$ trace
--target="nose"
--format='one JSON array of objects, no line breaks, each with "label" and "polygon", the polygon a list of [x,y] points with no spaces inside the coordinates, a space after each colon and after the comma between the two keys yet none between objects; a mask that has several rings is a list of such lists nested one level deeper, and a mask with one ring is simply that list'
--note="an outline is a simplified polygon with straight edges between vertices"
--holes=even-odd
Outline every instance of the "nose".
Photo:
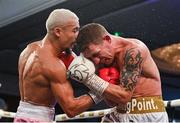
[{"label": "nose", "polygon": [[75,34],[76,39],[77,37],[79,33],[79,32],[78,30]]},{"label": "nose", "polygon": [[95,65],[99,65],[100,63],[100,58],[94,58],[93,61]]}]

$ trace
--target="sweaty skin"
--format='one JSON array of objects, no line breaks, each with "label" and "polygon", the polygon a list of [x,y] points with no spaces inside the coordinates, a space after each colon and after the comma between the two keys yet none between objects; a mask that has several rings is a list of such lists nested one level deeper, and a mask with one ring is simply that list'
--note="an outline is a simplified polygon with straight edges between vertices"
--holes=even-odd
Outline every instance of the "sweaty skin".
[{"label": "sweaty skin", "polygon": [[[155,96],[162,95],[161,90],[161,82],[159,72],[155,63],[154,62],[148,49],[144,43],[136,39],[129,39],[120,37],[116,37],[111,35],[111,44],[113,48],[109,48],[109,45],[107,45],[109,41],[103,41],[106,42],[102,45],[99,45],[91,44],[88,49],[83,52],[85,56],[86,57],[90,59],[97,65],[102,66],[103,64],[107,65],[111,65],[119,69],[120,73],[120,84],[118,85],[110,84],[104,93],[105,99],[106,99],[113,102],[110,103],[115,103],[119,102],[119,104],[124,104],[131,100],[132,97],[136,97]],[[111,52],[115,52],[114,59],[112,54],[111,53]]]},{"label": "sweaty skin", "polygon": [[[110,106],[113,106],[111,113],[107,114],[102,118],[101,122],[163,122],[168,122],[168,117],[163,101],[161,89],[161,84],[160,75],[157,67],[151,56],[150,52],[146,45],[141,41],[137,39],[129,38],[125,38],[118,36],[113,35],[109,33],[103,25],[96,23],[89,23],[81,28],[78,35],[77,39],[77,43],[78,47],[85,57],[93,62],[95,66],[97,74],[101,69],[106,68],[113,67],[117,69],[120,74],[118,84],[114,84],[110,83],[101,76],[99,75],[102,79],[99,78],[95,75],[90,78],[89,81],[96,77],[97,81],[94,79],[92,83],[88,85],[85,83],[92,91],[98,91],[99,87],[104,88],[103,93],[98,94],[103,96],[103,100]],[[100,85],[104,85],[108,84],[108,86],[98,86]]]},{"label": "sweaty skin", "polygon": [[159,72],[156,65],[153,60],[149,51],[145,45],[141,42],[137,40],[133,39],[127,39],[132,42],[125,41],[127,42],[127,44],[124,48],[124,49],[119,52],[119,55],[117,55],[118,65],[121,71],[122,76],[121,77],[123,78],[120,78],[121,82],[120,85],[121,85],[128,91],[133,92],[132,97],[149,96],[161,95],[161,84]]},{"label": "sweaty skin", "polygon": [[[79,19],[76,14],[71,11],[67,9],[56,9],[51,12],[46,21],[46,30],[47,32],[41,40],[28,44],[26,48],[22,51],[19,57],[18,67],[19,77],[19,87],[21,99],[13,122],[20,121],[47,121],[53,121],[55,110],[54,108],[55,104],[59,104],[64,113],[66,113],[68,117],[73,117],[85,111],[91,107],[94,103],[95,95],[85,94],[78,97],[74,97],[74,91],[72,87],[71,83],[67,75],[67,67],[70,61],[65,57],[60,57],[62,53],[67,53],[65,56],[69,53],[71,57],[71,50],[76,42],[76,39],[79,33],[80,24],[79,23]],[[39,116],[35,117],[37,114],[41,114]]]},{"label": "sweaty skin", "polygon": [[51,90],[49,81],[43,76],[44,70],[43,66],[45,67],[44,61],[48,59],[47,58],[48,52],[42,50],[40,42],[36,42],[27,46],[27,48],[21,53],[19,61],[19,72],[20,88],[21,100],[24,101],[44,106],[53,107],[55,104],[55,98],[52,91]]},{"label": "sweaty skin", "polygon": [[[19,60],[19,79],[20,81],[19,85],[20,89],[21,100],[27,102],[37,105],[42,106],[52,107],[58,102],[64,111],[69,117],[73,117],[78,114],[88,109],[90,106],[94,104],[90,96],[86,95],[81,96],[77,98],[74,97],[74,94],[73,89],[69,81],[66,77],[66,68],[64,64],[58,57],[58,55],[54,54],[54,51],[49,42],[46,38],[41,41],[36,42],[29,44],[21,54]],[[45,39],[47,43],[43,43]]]}]

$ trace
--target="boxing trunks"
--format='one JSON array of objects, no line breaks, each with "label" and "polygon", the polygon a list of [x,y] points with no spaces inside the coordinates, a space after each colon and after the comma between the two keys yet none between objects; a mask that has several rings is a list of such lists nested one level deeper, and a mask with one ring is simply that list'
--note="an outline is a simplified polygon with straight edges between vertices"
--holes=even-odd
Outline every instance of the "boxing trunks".
[{"label": "boxing trunks", "polygon": [[158,122],[160,123],[169,122],[168,120],[168,116],[161,96],[154,96],[152,97],[144,97],[132,98],[131,102],[128,102],[126,106],[120,106],[120,105],[112,109],[112,112],[103,117],[101,122],[140,122],[144,123],[145,122]]},{"label": "boxing trunks", "polygon": [[18,106],[17,112],[15,117],[14,122],[53,122],[55,111],[55,109],[53,108],[43,106],[39,106],[32,104],[31,104],[27,102],[20,101],[19,108]]}]

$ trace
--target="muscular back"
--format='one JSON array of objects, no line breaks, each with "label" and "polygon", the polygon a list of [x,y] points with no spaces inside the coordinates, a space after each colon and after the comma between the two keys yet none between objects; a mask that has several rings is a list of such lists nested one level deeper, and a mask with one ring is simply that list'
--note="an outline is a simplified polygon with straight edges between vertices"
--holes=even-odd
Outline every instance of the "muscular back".
[{"label": "muscular back", "polygon": [[47,78],[44,76],[43,71],[43,67],[44,65],[42,61],[45,60],[46,60],[46,52],[43,51],[40,46],[40,42],[35,42],[27,46],[21,54],[19,58],[19,86],[20,90],[21,98],[22,101],[26,101],[32,103],[45,106],[50,106],[50,107],[55,104],[55,100],[50,88],[50,84]]}]

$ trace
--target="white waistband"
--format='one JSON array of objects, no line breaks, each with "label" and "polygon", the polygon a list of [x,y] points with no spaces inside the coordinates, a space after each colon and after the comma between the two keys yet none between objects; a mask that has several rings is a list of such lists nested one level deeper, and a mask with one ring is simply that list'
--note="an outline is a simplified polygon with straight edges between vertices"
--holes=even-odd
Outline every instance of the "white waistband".
[{"label": "white waistband", "polygon": [[27,102],[20,101],[20,102],[19,106],[17,110],[16,117],[27,118],[40,119],[38,120],[45,121],[53,121],[55,112],[55,109],[53,108],[43,106],[39,106],[32,104],[31,104]]}]

